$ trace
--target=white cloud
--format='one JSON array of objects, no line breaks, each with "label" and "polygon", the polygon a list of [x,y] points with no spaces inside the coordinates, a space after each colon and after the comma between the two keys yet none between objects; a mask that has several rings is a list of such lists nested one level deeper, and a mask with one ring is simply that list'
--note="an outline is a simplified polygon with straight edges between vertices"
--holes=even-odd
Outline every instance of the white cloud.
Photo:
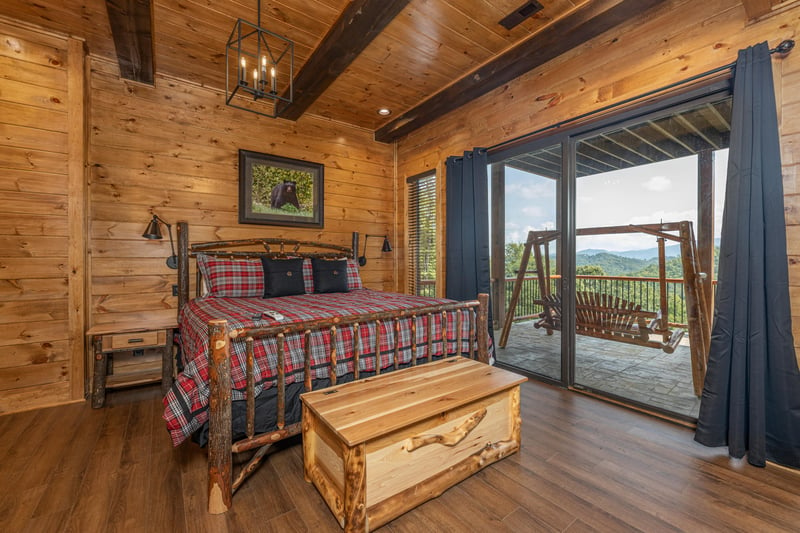
[{"label": "white cloud", "polygon": [[650,214],[631,217],[628,221],[629,224],[650,224],[662,222],[669,223],[674,222],[678,222],[686,220],[694,221],[696,216],[696,212],[692,210],[679,210],[673,211],[657,210]]},{"label": "white cloud", "polygon": [[547,221],[538,226],[526,225],[521,229],[518,224],[513,224],[513,228],[511,228],[512,224],[506,224],[505,243],[521,243],[526,242],[529,231],[540,231],[554,229],[556,224],[552,221]]},{"label": "white cloud", "polygon": [[654,192],[664,192],[670,190],[672,187],[672,180],[664,176],[658,175],[650,177],[647,181],[642,183],[642,187],[647,190]]},{"label": "white cloud", "polygon": [[539,217],[544,216],[548,214],[539,206],[529,206],[525,207],[521,210],[522,214],[531,217]]},{"label": "white cloud", "polygon": [[555,196],[555,188],[553,183],[542,182],[531,184],[525,184],[516,182],[518,183],[506,183],[506,196],[514,196],[528,199],[551,198]]}]

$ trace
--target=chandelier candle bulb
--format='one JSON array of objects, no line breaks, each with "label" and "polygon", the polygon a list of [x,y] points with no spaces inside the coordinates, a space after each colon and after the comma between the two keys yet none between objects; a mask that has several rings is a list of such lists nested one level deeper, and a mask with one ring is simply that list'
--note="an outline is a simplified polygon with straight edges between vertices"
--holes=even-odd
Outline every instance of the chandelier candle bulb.
[{"label": "chandelier candle bulb", "polygon": [[271,67],[271,91],[276,94],[276,72],[275,67]]},{"label": "chandelier candle bulb", "polygon": [[254,88],[257,88],[258,76],[258,71],[255,67],[253,70],[253,84]]},{"label": "chandelier candle bulb", "polygon": [[242,56],[241,60],[239,72],[239,78],[240,84],[246,84],[246,59]]},{"label": "chandelier candle bulb", "polygon": [[266,80],[266,71],[267,61],[266,56],[262,56],[261,69],[261,78],[262,80]]}]

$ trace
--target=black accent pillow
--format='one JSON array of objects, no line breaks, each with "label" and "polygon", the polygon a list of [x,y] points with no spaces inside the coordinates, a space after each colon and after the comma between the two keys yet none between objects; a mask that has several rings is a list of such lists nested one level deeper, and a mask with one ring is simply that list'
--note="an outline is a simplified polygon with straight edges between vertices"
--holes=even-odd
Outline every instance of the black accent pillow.
[{"label": "black accent pillow", "polygon": [[265,286],[264,297],[268,298],[301,294],[305,294],[305,288],[302,269],[303,263],[303,258],[283,259],[273,259],[262,257],[263,266],[265,278]]},{"label": "black accent pillow", "polygon": [[314,288],[316,293],[349,292],[347,277],[347,260],[328,260],[311,258],[314,281]]}]

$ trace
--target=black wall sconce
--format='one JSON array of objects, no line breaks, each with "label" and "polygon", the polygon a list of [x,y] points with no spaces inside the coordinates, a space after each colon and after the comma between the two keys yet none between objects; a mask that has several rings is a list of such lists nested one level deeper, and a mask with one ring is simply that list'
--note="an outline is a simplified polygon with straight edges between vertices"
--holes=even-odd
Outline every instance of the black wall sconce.
[{"label": "black wall sconce", "polygon": [[175,254],[173,238],[171,229],[171,225],[153,213],[153,216],[142,236],[147,239],[162,239],[163,237],[160,228],[160,224],[164,224],[168,230],[170,241],[172,255],[166,259],[166,263],[169,268],[173,269],[177,269],[177,255]]},{"label": "black wall sconce", "polygon": [[385,253],[393,251],[387,235],[373,235],[365,234],[364,239],[364,251],[362,255],[358,257],[358,263],[360,267],[366,265],[367,261],[366,255],[367,243],[369,237],[383,237],[383,243],[381,251]]}]

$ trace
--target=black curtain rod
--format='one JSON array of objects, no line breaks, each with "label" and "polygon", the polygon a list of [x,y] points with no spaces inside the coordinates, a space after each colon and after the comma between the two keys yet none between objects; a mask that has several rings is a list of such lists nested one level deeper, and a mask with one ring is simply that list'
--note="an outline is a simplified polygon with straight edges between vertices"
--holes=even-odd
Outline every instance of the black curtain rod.
[{"label": "black curtain rod", "polygon": [[[640,95],[623,100],[596,110],[585,113],[519,136],[499,143],[484,149],[490,151],[506,146],[553,129],[557,129],[568,124],[587,118],[648,97],[697,80],[708,77],[727,70],[731,70],[736,66],[736,61],[713,69],[647,92]],[[777,53],[781,55],[787,54],[795,47],[795,40],[788,39],[783,41],[774,48],[770,50],[770,54]]]}]

